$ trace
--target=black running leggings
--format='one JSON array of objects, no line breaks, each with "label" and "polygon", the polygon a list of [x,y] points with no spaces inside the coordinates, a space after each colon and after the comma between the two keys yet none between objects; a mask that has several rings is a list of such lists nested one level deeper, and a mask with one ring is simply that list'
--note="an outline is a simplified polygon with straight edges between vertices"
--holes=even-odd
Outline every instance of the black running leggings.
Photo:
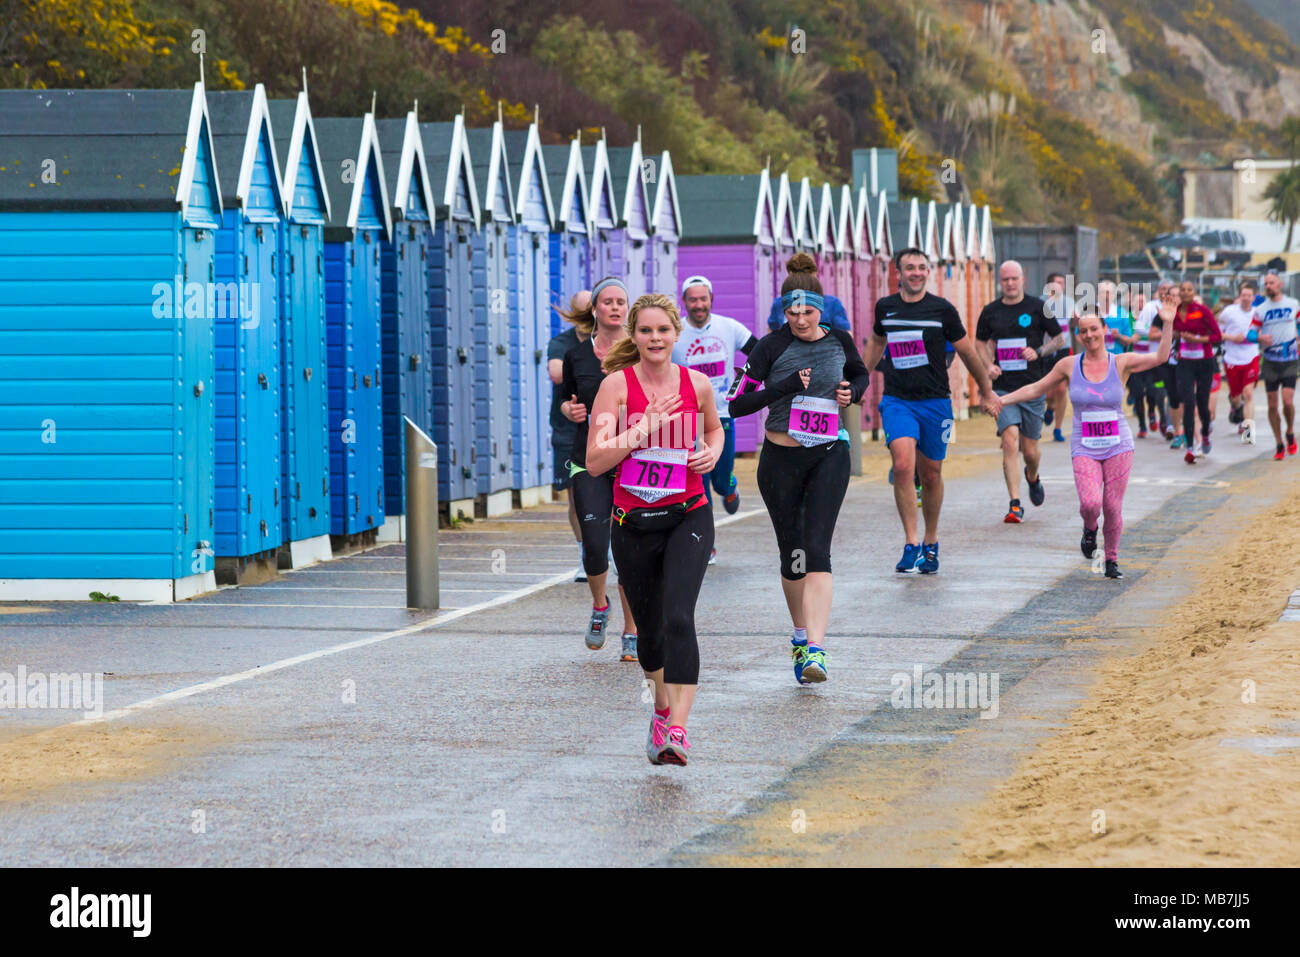
[{"label": "black running leggings", "polygon": [[647,674],[663,668],[665,683],[692,685],[698,684],[699,654],[695,625],[695,607],[714,541],[714,526],[711,506],[704,505],[687,512],[677,526],[667,531],[645,532],[615,523],[612,544],[623,590],[638,629],[637,652],[640,665]]},{"label": "black running leggings", "polygon": [[571,485],[576,513],[580,524],[584,568],[588,576],[605,574],[608,570],[608,556],[611,539],[611,521],[615,468],[597,477],[584,469],[573,475]]},{"label": "black running leggings", "polygon": [[847,443],[842,441],[812,448],[779,446],[765,439],[757,471],[758,486],[772,521],[778,542],[782,578],[799,581],[809,572],[831,572],[831,540],[850,476],[850,455]]},{"label": "black running leggings", "polygon": [[1217,360],[1211,358],[1197,359],[1181,359],[1176,367],[1177,383],[1183,417],[1183,430],[1188,448],[1194,443],[1195,416],[1199,411],[1202,436],[1209,436],[1211,425],[1210,414],[1211,388]]},{"label": "black running leggings", "polygon": [[1169,415],[1162,389],[1156,386],[1158,379],[1158,369],[1132,373],[1129,378],[1128,385],[1134,400],[1134,412],[1142,430],[1146,429],[1149,415],[1157,416],[1162,432],[1166,429],[1169,423]]}]

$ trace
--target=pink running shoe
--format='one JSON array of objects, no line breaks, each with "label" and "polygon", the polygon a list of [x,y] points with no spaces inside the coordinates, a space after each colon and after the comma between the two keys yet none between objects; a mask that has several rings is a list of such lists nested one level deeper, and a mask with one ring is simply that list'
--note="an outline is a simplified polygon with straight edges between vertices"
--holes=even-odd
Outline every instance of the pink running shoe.
[{"label": "pink running shoe", "polygon": [[679,726],[669,727],[665,743],[660,753],[660,764],[686,765],[691,746],[686,737],[685,729]]},{"label": "pink running shoe", "polygon": [[663,763],[661,757],[668,734],[667,719],[653,712],[651,723],[646,742],[646,750],[649,761],[652,765],[659,765]]}]

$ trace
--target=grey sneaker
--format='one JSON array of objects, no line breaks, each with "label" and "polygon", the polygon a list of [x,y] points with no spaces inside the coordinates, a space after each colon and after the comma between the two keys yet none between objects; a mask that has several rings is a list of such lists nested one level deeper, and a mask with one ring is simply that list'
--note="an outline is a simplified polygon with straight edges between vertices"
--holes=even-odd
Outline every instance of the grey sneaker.
[{"label": "grey sneaker", "polygon": [[603,647],[605,640],[605,630],[609,612],[608,598],[606,596],[606,608],[602,610],[597,610],[593,608],[589,625],[585,638],[585,645],[592,650],[597,650]]},{"label": "grey sneaker", "polygon": [[685,729],[680,727],[671,727],[668,732],[666,739],[659,755],[661,764],[684,766],[688,764],[688,757],[691,746],[686,737]]},{"label": "grey sneaker", "polygon": [[631,662],[638,661],[637,646],[637,637],[635,634],[625,633],[622,636],[622,649],[620,661]]},{"label": "grey sneaker", "polygon": [[653,765],[662,765],[661,755],[667,738],[668,728],[666,719],[652,713],[652,721],[647,735],[646,748],[648,760]]}]

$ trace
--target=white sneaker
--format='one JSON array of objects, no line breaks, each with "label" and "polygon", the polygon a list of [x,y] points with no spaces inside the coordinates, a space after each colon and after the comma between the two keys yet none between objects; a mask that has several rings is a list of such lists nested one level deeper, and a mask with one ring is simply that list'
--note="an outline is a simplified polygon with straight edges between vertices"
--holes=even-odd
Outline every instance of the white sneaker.
[{"label": "white sneaker", "polygon": [[708,565],[716,565],[717,552],[715,547],[711,551],[710,557],[708,561]]},{"label": "white sneaker", "polygon": [[1242,444],[1256,445],[1255,421],[1252,419],[1247,419],[1242,422],[1241,440]]},{"label": "white sneaker", "polygon": [[573,580],[575,583],[588,581],[585,569],[585,562],[582,545],[579,542],[577,546],[579,560],[577,570]]},{"label": "white sneaker", "polygon": [[1200,458],[1204,456],[1203,446],[1201,440],[1197,439],[1193,447],[1193,454],[1196,458]]}]

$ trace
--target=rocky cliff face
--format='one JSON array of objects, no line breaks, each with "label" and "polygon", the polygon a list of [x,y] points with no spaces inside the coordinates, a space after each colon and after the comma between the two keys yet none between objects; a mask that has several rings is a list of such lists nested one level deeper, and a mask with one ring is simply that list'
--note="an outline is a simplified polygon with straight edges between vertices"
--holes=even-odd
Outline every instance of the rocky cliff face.
[{"label": "rocky cliff face", "polygon": [[1190,66],[1204,77],[1204,93],[1226,114],[1236,120],[1254,121],[1275,127],[1283,116],[1300,114],[1300,69],[1278,63],[1278,82],[1269,86],[1254,82],[1239,71],[1220,62],[1198,37],[1177,31],[1162,25],[1166,45],[1178,52]]},{"label": "rocky cliff face", "polygon": [[[1300,68],[1277,61],[1277,78],[1269,83],[1217,58],[1199,34],[1163,23],[1148,0],[1132,0],[1127,9],[1152,28],[1143,50],[1133,49],[1142,38],[1112,19],[1101,6],[1088,0],[943,0],[940,5],[950,17],[988,35],[995,47],[1000,43],[1009,69],[1034,94],[1085,122],[1100,134],[1133,150],[1148,161],[1201,158],[1208,152],[1222,158],[1251,149],[1236,129],[1221,137],[1188,135],[1167,123],[1160,110],[1145,102],[1124,79],[1134,74],[1137,59],[1159,74],[1167,66],[1193,111],[1198,99],[1234,123],[1256,122],[1272,128],[1286,115],[1300,114]],[[1188,89],[1187,79],[1201,88]],[[1207,19],[1206,31],[1216,28]]]}]

